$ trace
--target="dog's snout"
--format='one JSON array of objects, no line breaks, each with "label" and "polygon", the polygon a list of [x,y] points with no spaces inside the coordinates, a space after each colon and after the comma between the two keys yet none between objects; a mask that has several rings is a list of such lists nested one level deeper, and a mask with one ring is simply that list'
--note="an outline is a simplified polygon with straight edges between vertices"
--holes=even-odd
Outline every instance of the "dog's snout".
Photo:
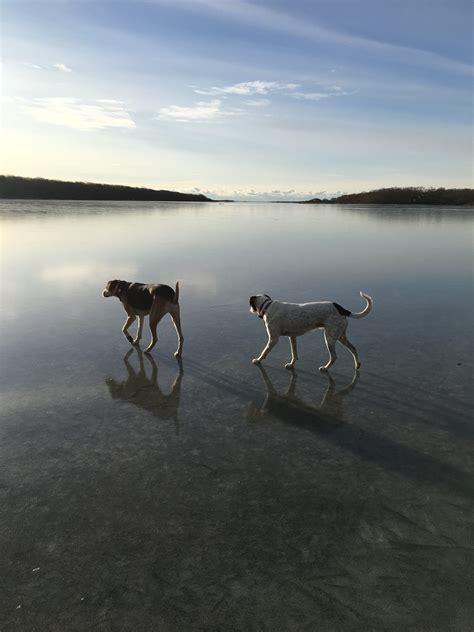
[{"label": "dog's snout", "polygon": [[105,297],[110,297],[110,294],[105,288],[102,292],[102,296]]}]

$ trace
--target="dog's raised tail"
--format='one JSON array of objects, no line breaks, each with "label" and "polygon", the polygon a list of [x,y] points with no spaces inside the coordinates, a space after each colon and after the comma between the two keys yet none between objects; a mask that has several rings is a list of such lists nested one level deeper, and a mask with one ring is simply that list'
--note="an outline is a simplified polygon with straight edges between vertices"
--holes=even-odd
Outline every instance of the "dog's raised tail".
[{"label": "dog's raised tail", "polygon": [[350,318],[359,319],[364,317],[368,315],[372,309],[373,303],[373,299],[368,295],[362,292],[360,292],[361,297],[362,297],[366,300],[367,304],[363,311],[358,313],[351,313],[349,316]]},{"label": "dog's raised tail", "polygon": [[177,304],[179,301],[179,283],[177,280],[175,288],[175,294],[173,302]]}]

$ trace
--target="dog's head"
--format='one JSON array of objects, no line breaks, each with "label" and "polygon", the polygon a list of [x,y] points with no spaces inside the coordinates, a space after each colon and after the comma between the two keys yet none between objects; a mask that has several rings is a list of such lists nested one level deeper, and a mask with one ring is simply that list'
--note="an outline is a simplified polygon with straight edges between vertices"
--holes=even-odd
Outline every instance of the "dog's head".
[{"label": "dog's head", "polygon": [[261,318],[262,318],[260,311],[262,307],[266,303],[272,299],[266,294],[261,295],[257,295],[251,296],[249,300],[250,312],[255,313]]},{"label": "dog's head", "polygon": [[128,282],[120,280],[111,280],[107,282],[102,294],[103,297],[108,297],[115,296],[119,298],[121,297],[122,292],[128,288],[129,284]]}]

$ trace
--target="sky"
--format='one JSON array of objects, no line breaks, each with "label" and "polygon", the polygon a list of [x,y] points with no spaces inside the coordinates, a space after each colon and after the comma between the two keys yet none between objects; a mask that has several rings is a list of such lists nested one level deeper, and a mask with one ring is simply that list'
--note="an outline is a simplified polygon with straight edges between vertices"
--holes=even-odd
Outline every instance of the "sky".
[{"label": "sky", "polygon": [[472,187],[472,2],[461,0],[153,0],[147,2],[120,0],[62,0],[46,1],[0,0],[2,35],[1,129],[3,174],[119,184],[204,193],[212,197],[251,200],[285,200],[324,197],[391,186]]}]

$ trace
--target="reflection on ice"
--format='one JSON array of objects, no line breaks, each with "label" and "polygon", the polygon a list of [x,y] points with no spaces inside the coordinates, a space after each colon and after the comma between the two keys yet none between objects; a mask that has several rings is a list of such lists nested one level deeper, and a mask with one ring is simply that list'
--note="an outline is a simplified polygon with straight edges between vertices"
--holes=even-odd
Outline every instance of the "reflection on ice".
[{"label": "reflection on ice", "polygon": [[[119,381],[113,378],[106,378],[106,384],[112,399],[125,401],[143,409],[159,419],[173,419],[176,423],[176,432],[179,432],[178,419],[178,411],[180,403],[181,384],[184,373],[181,359],[177,357],[178,371],[169,393],[165,394],[158,383],[158,367],[151,354],[144,354],[138,346],[133,346],[125,355],[123,360],[127,373],[127,379]],[[138,370],[131,364],[131,358],[136,355],[138,359]],[[150,365],[147,369],[143,360],[145,355]]]},{"label": "reflection on ice", "polygon": [[355,371],[351,382],[344,387],[336,388],[336,382],[329,373],[323,374],[327,377],[328,383],[326,389],[318,406],[309,403],[298,397],[296,393],[297,377],[297,372],[292,370],[289,384],[285,394],[277,392],[266,370],[260,365],[256,365],[260,371],[266,390],[264,402],[259,408],[253,401],[249,407],[248,419],[254,421],[265,418],[270,415],[285,422],[302,426],[314,432],[323,432],[330,431],[342,423],[343,416],[342,409],[343,398],[354,388],[359,378],[359,372]]}]

